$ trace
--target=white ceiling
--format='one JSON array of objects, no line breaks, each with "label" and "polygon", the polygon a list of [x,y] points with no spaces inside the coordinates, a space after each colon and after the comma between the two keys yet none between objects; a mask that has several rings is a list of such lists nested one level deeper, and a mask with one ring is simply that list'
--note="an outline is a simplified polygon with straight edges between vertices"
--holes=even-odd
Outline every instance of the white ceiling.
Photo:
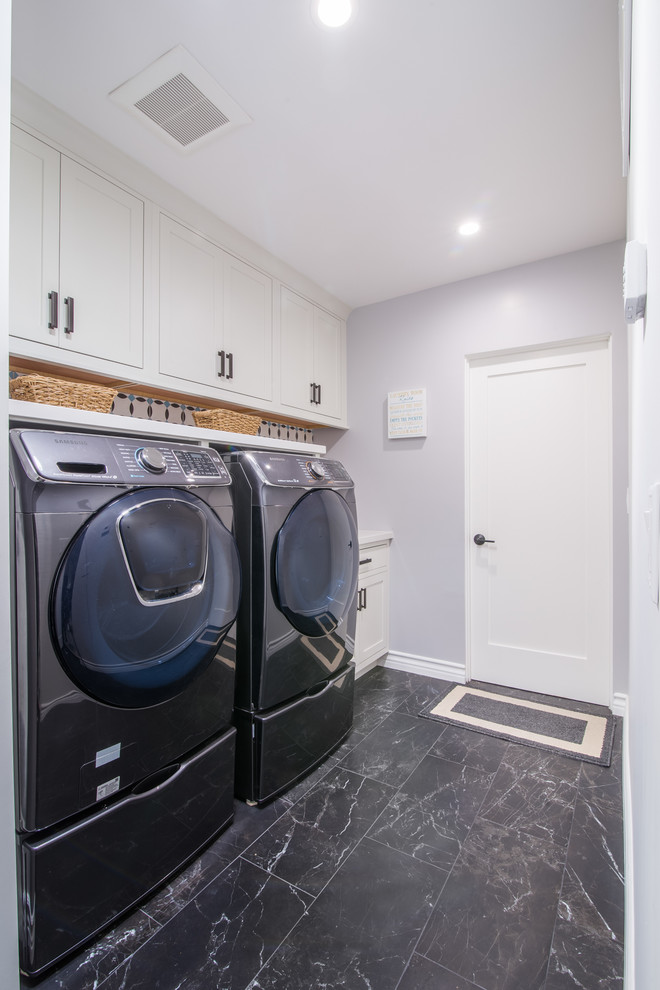
[{"label": "white ceiling", "polygon": [[[227,222],[353,307],[621,238],[625,236],[625,185],[621,165],[617,0],[360,0],[357,18],[345,29],[323,30],[312,19],[308,0],[27,0],[15,0],[13,11],[13,70],[18,80],[191,196]],[[110,92],[174,46],[183,44],[254,121],[186,154],[177,152],[107,97]],[[456,225],[468,216],[481,219],[482,233],[468,241],[457,236]]]}]

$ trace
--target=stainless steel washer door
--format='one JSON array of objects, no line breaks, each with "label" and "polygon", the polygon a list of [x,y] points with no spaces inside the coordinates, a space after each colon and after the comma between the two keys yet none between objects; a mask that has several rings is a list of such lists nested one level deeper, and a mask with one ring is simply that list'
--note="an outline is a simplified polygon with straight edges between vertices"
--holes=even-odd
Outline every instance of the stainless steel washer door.
[{"label": "stainless steel washer door", "polygon": [[141,489],[119,497],[88,520],[68,546],[54,580],[50,600],[50,630],[60,661],[71,678],[88,694],[111,705],[130,708],[147,707],[174,697],[211,663],[236,616],[240,594],[240,566],[234,537],[205,502],[183,489]]}]

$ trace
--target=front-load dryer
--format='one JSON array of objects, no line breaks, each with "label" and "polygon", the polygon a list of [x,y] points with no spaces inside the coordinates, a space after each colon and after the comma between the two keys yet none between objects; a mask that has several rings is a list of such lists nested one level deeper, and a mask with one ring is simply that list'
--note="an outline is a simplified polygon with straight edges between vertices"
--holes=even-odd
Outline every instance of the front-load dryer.
[{"label": "front-load dryer", "polygon": [[239,451],[224,455],[233,480],[236,536],[245,580],[237,624],[237,658],[235,723],[237,730],[236,795],[260,805],[288,788],[318,765],[345,737],[352,726],[357,581],[359,558],[354,484],[339,461],[306,458],[295,454]]},{"label": "front-load dryer", "polygon": [[240,594],[240,564],[234,538],[230,477],[218,452],[193,445],[76,433],[22,429],[10,431],[15,560],[14,655],[16,691],[17,812],[21,897],[20,941],[22,969],[36,976],[85,942],[166,880],[232,820],[235,735],[232,721],[235,663],[234,625]]}]

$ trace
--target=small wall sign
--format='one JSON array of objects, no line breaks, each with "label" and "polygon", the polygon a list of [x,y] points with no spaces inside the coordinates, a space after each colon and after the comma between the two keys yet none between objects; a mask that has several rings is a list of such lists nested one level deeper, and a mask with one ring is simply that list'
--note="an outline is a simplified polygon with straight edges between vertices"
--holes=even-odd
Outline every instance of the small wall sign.
[{"label": "small wall sign", "polygon": [[421,388],[388,392],[388,439],[427,436],[427,421],[426,388]]}]

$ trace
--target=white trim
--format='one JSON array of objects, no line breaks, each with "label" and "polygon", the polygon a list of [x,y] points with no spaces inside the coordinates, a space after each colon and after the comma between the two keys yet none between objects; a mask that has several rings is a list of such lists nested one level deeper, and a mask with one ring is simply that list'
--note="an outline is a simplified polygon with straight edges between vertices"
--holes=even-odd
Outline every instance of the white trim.
[{"label": "white trim", "polygon": [[600,343],[611,342],[612,336],[611,332],[583,337],[567,338],[560,340],[534,343],[510,348],[498,349],[482,352],[469,353],[464,356],[469,365],[480,361],[489,363],[495,359],[502,358],[503,360],[520,355],[526,356],[538,351],[554,351],[566,348],[569,352],[576,349],[576,345],[584,345],[588,346]]},{"label": "white trim", "polygon": [[[11,582],[9,535],[11,519],[9,501],[9,486],[5,483],[0,494],[0,518],[2,522],[0,533],[0,620],[3,663],[0,678],[0,787],[3,799],[0,815],[0,985],[7,990],[18,990],[19,984],[16,841],[13,793],[14,788],[12,663],[11,620],[9,603]],[[9,175],[10,159],[9,136],[11,49],[11,3],[0,3],[0,118],[3,124],[0,142],[0,354],[5,382],[8,355],[9,327],[7,299],[8,292],[9,208]],[[8,475],[8,436],[5,428],[0,441],[0,468],[4,479]],[[4,425],[7,420],[7,392],[4,388],[0,400],[0,415]]]},{"label": "white trim", "polygon": [[616,716],[623,717],[623,718],[627,717],[628,695],[620,692],[615,692],[613,696],[611,707],[612,713]]},{"label": "white trim", "polygon": [[624,840],[624,990],[635,990],[635,966],[634,869],[633,844],[633,806],[631,784],[629,732],[629,700],[626,694],[615,695],[623,700],[623,818]]},{"label": "white trim", "polygon": [[470,393],[471,355],[465,355],[464,372],[464,467],[465,471],[464,490],[464,599],[465,607],[465,639],[466,651],[464,684],[471,679],[472,667],[472,642],[471,638],[472,620],[471,579],[471,556],[469,530],[471,522],[470,500],[471,496],[471,480],[470,457],[471,446]]},{"label": "white trim", "polygon": [[462,684],[466,683],[466,672],[464,664],[433,658],[393,651],[390,651],[381,662],[382,666],[455,682]]}]

